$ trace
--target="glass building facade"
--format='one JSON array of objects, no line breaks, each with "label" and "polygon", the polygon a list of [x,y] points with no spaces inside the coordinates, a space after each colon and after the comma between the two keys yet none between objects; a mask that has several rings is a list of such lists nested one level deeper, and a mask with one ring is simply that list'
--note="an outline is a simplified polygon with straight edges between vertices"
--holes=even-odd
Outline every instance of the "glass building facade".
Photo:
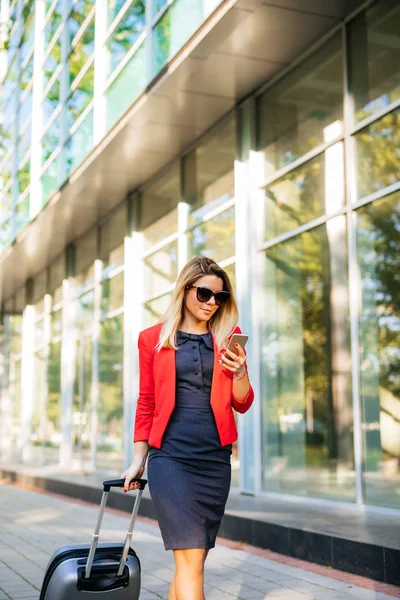
[{"label": "glass building facade", "polygon": [[[400,509],[400,309],[399,305],[400,231],[400,5],[394,0],[377,0],[343,23],[276,79],[247,97],[184,152],[129,196],[92,229],[66,247],[65,251],[3,303],[0,336],[1,461],[59,465],[83,470],[102,469],[118,472],[132,459],[132,432],[138,381],[136,340],[140,330],[157,322],[164,313],[179,270],[194,255],[212,256],[230,275],[238,297],[241,327],[250,337],[248,360],[257,398],[251,411],[238,419],[240,437],[233,450],[233,488],[258,494],[276,493]],[[3,252],[41,208],[178,49],[219,2],[194,0],[140,2],[70,3],[64,0],[44,4],[14,1],[9,7],[10,25],[7,73],[4,86],[0,237]],[[122,92],[134,73],[132,96]],[[106,68],[100,73],[95,63],[99,56]]]}]

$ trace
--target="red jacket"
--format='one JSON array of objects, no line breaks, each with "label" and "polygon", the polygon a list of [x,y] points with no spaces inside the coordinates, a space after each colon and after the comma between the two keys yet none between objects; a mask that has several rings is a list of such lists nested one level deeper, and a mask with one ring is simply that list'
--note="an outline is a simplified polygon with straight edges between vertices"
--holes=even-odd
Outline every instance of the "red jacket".
[{"label": "red jacket", "polygon": [[[135,423],[134,441],[148,441],[149,445],[160,448],[162,439],[175,405],[176,383],[176,351],[171,348],[163,348],[158,352],[154,349],[159,339],[161,328],[160,323],[141,332],[138,339],[139,353],[140,381]],[[210,401],[222,446],[232,443],[237,439],[237,431],[232,406],[238,413],[245,413],[250,407],[254,398],[254,393],[251,387],[247,396],[243,401],[239,401],[233,397],[232,386],[233,377],[232,372],[226,369],[218,362],[219,354],[214,338],[214,366]],[[238,326],[233,333],[240,333]]]}]

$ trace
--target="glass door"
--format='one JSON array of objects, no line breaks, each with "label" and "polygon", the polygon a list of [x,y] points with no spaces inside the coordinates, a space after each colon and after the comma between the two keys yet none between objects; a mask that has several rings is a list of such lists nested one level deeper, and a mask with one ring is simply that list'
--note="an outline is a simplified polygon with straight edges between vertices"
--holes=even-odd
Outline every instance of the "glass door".
[{"label": "glass door", "polygon": [[92,409],[91,397],[92,377],[92,340],[90,334],[83,334],[76,337],[74,388],[72,422],[72,437],[73,463],[76,468],[83,470],[92,468],[91,461],[91,431]]}]

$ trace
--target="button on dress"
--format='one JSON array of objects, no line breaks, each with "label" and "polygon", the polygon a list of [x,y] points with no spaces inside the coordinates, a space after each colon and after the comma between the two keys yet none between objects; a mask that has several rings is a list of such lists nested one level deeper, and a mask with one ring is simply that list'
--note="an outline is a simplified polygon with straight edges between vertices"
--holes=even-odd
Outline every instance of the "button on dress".
[{"label": "button on dress", "polygon": [[176,370],[176,397],[175,408],[168,425],[160,449],[149,447],[148,474],[149,487],[164,543],[166,549],[213,548],[229,492],[231,477],[230,460],[232,445],[221,446],[210,402],[214,357],[212,333],[194,334],[177,331]]}]

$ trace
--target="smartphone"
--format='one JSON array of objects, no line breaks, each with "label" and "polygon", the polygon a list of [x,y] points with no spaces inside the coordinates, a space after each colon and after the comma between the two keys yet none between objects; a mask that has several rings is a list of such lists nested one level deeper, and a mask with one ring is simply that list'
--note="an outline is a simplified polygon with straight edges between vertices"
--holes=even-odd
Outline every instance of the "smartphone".
[{"label": "smartphone", "polygon": [[243,348],[244,348],[247,342],[249,336],[245,334],[233,334],[228,346],[228,349],[238,355],[239,354],[236,348],[235,349],[235,344],[237,343]]}]

